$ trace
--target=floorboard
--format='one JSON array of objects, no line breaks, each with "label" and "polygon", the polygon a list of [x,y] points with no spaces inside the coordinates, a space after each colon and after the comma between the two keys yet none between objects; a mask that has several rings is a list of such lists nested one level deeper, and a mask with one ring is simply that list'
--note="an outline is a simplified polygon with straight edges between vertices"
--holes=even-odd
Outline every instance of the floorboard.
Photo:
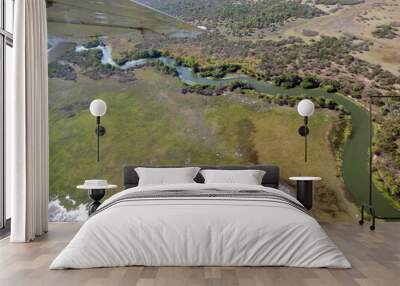
[{"label": "floorboard", "polygon": [[344,253],[352,264],[353,268],[348,270],[338,269],[314,269],[279,267],[134,267],[51,271],[47,269],[51,262],[80,228],[80,223],[50,223],[49,233],[35,241],[27,244],[10,244],[8,238],[0,240],[0,285],[5,286],[37,286],[55,285],[59,286],[88,285],[179,286],[215,286],[219,285],[234,286],[298,285],[303,286],[325,285],[368,286],[372,285],[381,286],[396,286],[400,285],[398,276],[400,272],[400,221],[390,223],[379,223],[375,232],[369,231],[368,225],[362,226],[355,224],[328,224],[323,226],[332,239]]}]

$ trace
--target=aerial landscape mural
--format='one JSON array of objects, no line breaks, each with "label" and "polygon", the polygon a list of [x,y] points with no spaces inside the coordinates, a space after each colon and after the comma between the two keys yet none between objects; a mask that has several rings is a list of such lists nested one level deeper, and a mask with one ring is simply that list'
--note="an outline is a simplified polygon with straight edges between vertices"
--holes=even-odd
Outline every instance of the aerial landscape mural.
[{"label": "aerial landscape mural", "polygon": [[[129,164],[163,165],[275,164],[281,167],[282,189],[294,188],[288,177],[300,175],[320,176],[324,179],[316,185],[313,213],[319,221],[355,221],[359,206],[368,199],[369,116],[368,111],[369,96],[373,96],[373,163],[374,201],[380,215],[395,216],[400,209],[400,99],[376,97],[385,95],[400,96],[400,3],[395,0],[140,0],[101,0],[89,1],[67,0],[48,0],[47,4],[49,69],[50,185],[49,219],[53,221],[86,220],[88,199],[86,191],[74,189],[86,179],[103,178],[122,187],[122,166]],[[296,104],[303,98],[313,99],[317,110],[309,121],[309,161],[304,163],[304,141],[297,131],[303,120],[296,110]],[[107,131],[101,139],[101,160],[96,162],[95,118],[89,113],[89,103],[96,98],[104,99],[108,107],[107,113],[101,120]]]}]

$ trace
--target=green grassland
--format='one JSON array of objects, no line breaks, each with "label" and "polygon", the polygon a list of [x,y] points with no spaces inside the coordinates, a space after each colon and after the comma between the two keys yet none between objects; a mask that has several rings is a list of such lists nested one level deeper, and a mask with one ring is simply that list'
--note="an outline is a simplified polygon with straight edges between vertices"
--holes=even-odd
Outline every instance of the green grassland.
[{"label": "green grassland", "polygon": [[[164,74],[151,66],[131,71],[135,80],[123,83],[111,78],[94,80],[82,75],[82,70],[76,69],[76,80],[49,79],[50,133],[50,199],[58,198],[67,209],[74,209],[71,199],[79,203],[89,202],[86,192],[74,190],[75,186],[90,178],[103,178],[122,186],[122,167],[127,164],[212,164],[278,164],[281,168],[281,177],[285,182],[290,175],[317,175],[325,179],[316,186],[315,207],[312,211],[320,221],[350,220],[354,210],[343,194],[344,188],[337,170],[337,163],[328,138],[339,114],[332,111],[320,110],[311,119],[310,153],[309,164],[303,162],[303,141],[296,131],[302,121],[295,109],[272,104],[255,96],[233,92],[219,96],[204,96],[193,93],[182,93],[182,84],[178,78]],[[84,43],[99,37],[112,48],[113,58],[117,59],[125,53],[155,40],[166,38],[178,38],[183,35],[194,35],[198,32],[197,28],[127,0],[106,1],[102,3],[73,0],[59,0],[48,7],[49,35],[63,40],[50,54],[50,63],[60,58],[77,43]],[[96,151],[95,120],[88,110],[91,99],[100,98],[107,102],[108,111],[102,122],[108,132],[101,139],[101,163],[96,163]]]},{"label": "green grassland", "polygon": [[[258,156],[258,163],[269,163],[278,165],[281,169],[281,180],[290,183],[288,179],[291,176],[315,175],[324,178],[316,187],[314,214],[320,221],[346,220],[350,219],[349,214],[355,211],[353,206],[346,201],[343,192],[343,184],[338,173],[328,136],[337,115],[334,111],[320,110],[310,119],[309,155],[308,163],[304,163],[304,139],[298,135],[297,130],[302,121],[294,107],[275,107],[267,111],[255,112],[253,107],[238,105],[223,105],[213,107],[208,113],[208,117],[214,125],[217,133],[221,135],[222,140],[227,148],[233,148],[232,152],[238,149],[252,147]],[[247,120],[250,128],[240,129]]]},{"label": "green grassland", "polygon": [[[337,114],[326,110],[317,112],[310,122],[311,133],[310,140],[310,163],[306,165],[303,161],[303,141],[296,131],[302,120],[294,108],[270,106],[260,99],[245,100],[249,96],[237,94],[209,97],[189,93],[181,94],[181,84],[177,78],[163,74],[150,67],[135,71],[136,81],[124,84],[108,79],[96,81],[80,76],[76,82],[56,79],[50,79],[50,159],[50,190],[52,199],[58,197],[64,206],[69,209],[74,208],[70,201],[65,199],[66,195],[78,202],[88,201],[86,193],[73,190],[74,186],[89,178],[103,178],[119,185],[122,185],[122,167],[126,164],[233,164],[272,163],[282,167],[282,180],[292,175],[309,174],[322,176],[324,180],[317,188],[315,215],[322,221],[349,220],[347,207],[340,195],[341,184],[340,179],[336,177],[336,164],[327,139],[328,134]],[[101,119],[108,132],[101,140],[101,163],[96,163],[96,152],[95,121],[88,111],[89,101],[99,97],[108,103],[108,114]]]}]

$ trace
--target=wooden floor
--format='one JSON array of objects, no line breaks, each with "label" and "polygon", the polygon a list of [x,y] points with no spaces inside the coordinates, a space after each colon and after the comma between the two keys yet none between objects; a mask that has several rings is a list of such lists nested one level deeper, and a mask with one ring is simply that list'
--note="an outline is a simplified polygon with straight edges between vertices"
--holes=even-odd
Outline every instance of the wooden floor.
[{"label": "wooden floor", "polygon": [[10,244],[7,238],[0,241],[0,286],[8,286],[27,285],[31,286],[40,285],[70,286],[81,285],[138,285],[143,286],[164,285],[168,286],[191,285],[224,285],[228,286],[243,285],[247,286],[276,285],[380,285],[385,286],[400,285],[400,223],[379,223],[375,232],[370,232],[367,225],[363,226],[346,224],[323,225],[324,228],[351,262],[354,268],[348,270],[332,269],[310,269],[279,267],[135,267],[80,270],[48,270],[49,264],[79,229],[80,225],[75,223],[51,223],[49,233],[41,239],[29,244]]}]

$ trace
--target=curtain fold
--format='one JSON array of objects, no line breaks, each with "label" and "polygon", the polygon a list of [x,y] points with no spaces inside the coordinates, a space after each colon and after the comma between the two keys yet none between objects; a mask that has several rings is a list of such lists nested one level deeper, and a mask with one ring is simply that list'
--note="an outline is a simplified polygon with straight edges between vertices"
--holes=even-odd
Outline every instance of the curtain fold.
[{"label": "curtain fold", "polygon": [[19,0],[15,2],[14,49],[13,93],[10,99],[10,109],[6,118],[9,129],[6,148],[7,152],[6,165],[10,169],[7,186],[11,188],[11,242],[28,242],[48,231],[48,187],[49,183],[48,164],[48,69],[46,5],[44,0]]}]

